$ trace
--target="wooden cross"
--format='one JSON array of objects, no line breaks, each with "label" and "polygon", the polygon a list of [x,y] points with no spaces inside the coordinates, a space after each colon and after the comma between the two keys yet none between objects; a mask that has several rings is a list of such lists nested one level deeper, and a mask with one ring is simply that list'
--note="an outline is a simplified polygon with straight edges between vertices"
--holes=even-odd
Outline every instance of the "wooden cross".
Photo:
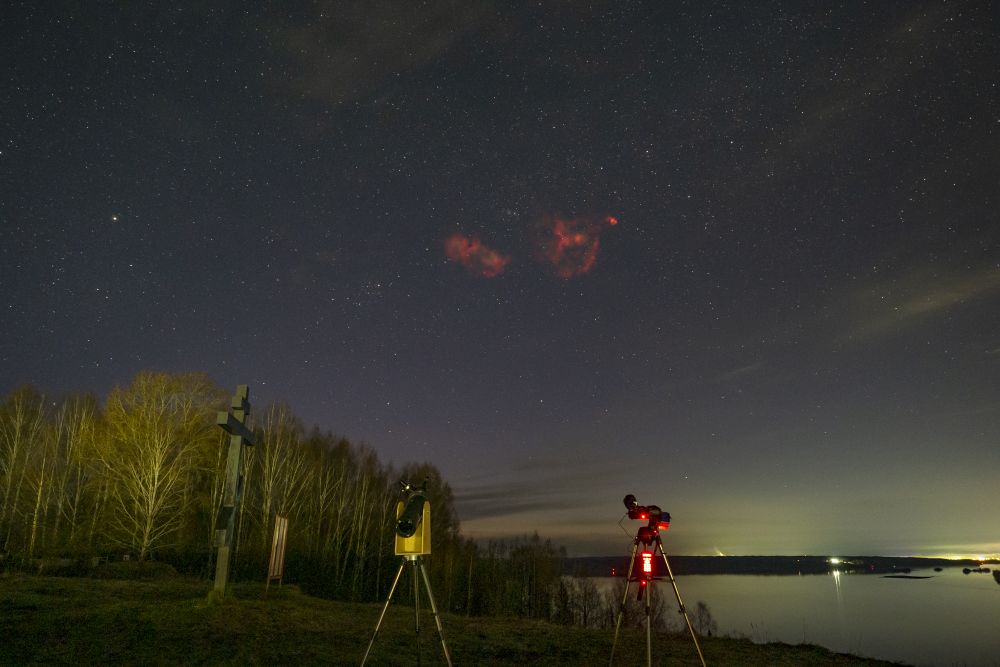
[{"label": "wooden cross", "polygon": [[230,557],[235,545],[235,538],[237,523],[237,515],[243,488],[243,447],[254,445],[254,436],[245,424],[250,411],[250,405],[248,401],[248,385],[238,385],[231,402],[231,411],[218,412],[216,423],[230,435],[226,471],[225,484],[221,506],[216,521],[216,544],[218,548],[214,588],[220,595],[224,597],[229,573]]}]

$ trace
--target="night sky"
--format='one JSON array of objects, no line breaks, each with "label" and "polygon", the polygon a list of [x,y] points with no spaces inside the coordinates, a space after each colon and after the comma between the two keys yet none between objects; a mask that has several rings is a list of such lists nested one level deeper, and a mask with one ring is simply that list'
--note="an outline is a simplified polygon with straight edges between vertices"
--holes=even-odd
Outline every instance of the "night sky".
[{"label": "night sky", "polygon": [[252,403],[285,400],[305,422],[375,447],[384,462],[431,461],[454,487],[463,533],[477,538],[538,532],[577,555],[626,553],[639,522],[620,522],[626,492],[673,514],[665,549],[675,554],[995,554],[1000,552],[1000,44],[992,2],[529,2],[321,0],[271,3],[17,3],[0,20],[0,392],[28,382],[50,393],[106,392],[143,370],[204,371],[225,388],[249,382]]}]

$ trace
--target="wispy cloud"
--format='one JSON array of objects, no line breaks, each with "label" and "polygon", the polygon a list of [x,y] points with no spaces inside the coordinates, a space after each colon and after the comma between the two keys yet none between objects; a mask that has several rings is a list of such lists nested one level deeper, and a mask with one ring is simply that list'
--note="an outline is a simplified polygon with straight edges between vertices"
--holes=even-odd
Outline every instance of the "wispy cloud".
[{"label": "wispy cloud", "polygon": [[460,490],[455,495],[461,518],[467,520],[490,518],[514,515],[537,510],[544,508],[548,510],[561,510],[568,509],[577,504],[578,500],[566,496],[563,489],[541,484],[524,483],[520,484],[498,484]]},{"label": "wispy cloud", "polygon": [[304,97],[335,105],[364,98],[388,81],[433,62],[466,35],[487,25],[491,14],[491,3],[484,1],[460,2],[437,0],[418,4],[391,2],[387,0],[353,0],[346,2],[323,0],[310,5],[311,11],[292,20],[282,13],[271,29],[274,47],[287,58],[289,66],[281,70],[283,78],[277,83],[287,86]]},{"label": "wispy cloud", "polygon": [[856,342],[896,334],[947,312],[952,309],[1000,295],[1000,266],[989,267],[941,275],[926,269],[870,285],[849,295],[847,304],[848,326],[841,337],[846,341]]},{"label": "wispy cloud", "polygon": [[516,463],[507,470],[495,473],[487,477],[456,484],[454,488],[456,506],[463,521],[519,515],[529,512],[561,512],[584,506],[591,502],[589,491],[597,481],[611,472],[607,462],[584,458],[576,459],[563,456],[546,460],[535,458]]},{"label": "wispy cloud", "polygon": [[[860,109],[866,109],[879,99],[884,91],[891,89],[920,66],[918,57],[926,51],[926,37],[944,21],[954,9],[944,7],[931,11],[921,7],[901,17],[899,23],[889,28],[879,37],[856,45],[861,55],[845,63],[838,63],[837,69],[832,70],[829,62],[816,62],[811,75],[803,78],[808,81],[826,81],[829,87],[825,92],[804,99],[799,120],[775,131],[774,141],[765,148],[761,168],[769,171],[777,165],[790,162],[790,156],[802,157],[815,152],[816,145],[838,135],[838,128],[852,119]],[[887,49],[885,44],[892,44],[893,48]]]},{"label": "wispy cloud", "polygon": [[721,374],[715,378],[716,382],[723,383],[728,383],[747,378],[766,366],[763,361],[758,361],[752,363],[737,367]]}]

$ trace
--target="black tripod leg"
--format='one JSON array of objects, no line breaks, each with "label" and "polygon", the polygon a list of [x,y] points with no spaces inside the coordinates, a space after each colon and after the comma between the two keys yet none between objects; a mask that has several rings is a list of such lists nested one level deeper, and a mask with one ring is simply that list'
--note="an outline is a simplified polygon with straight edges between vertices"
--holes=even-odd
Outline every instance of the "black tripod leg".
[{"label": "black tripod leg", "polygon": [[386,601],[376,625],[374,632],[361,663],[362,667],[365,665],[388,608],[395,590],[407,562],[403,561],[395,577]]},{"label": "black tripod leg", "polygon": [[435,620],[436,626],[446,661],[449,667],[453,667],[449,651],[444,636],[443,628],[432,590],[429,577],[427,573],[426,567],[421,560],[420,568],[427,592],[433,616]]},{"label": "black tripod leg", "polygon": [[699,657],[702,667],[707,667],[697,637],[685,606],[683,602],[670,565],[662,545],[662,541],[657,534],[656,540],[657,546],[665,564],[667,570],[668,576],[673,588],[680,612],[683,616]]},{"label": "black tripod leg", "polygon": [[611,656],[609,660],[609,667],[613,664],[614,655],[619,635],[622,620],[625,609],[632,574],[639,542],[638,537],[634,541],[628,571],[626,577],[626,583],[622,600],[617,617],[615,629],[615,633],[611,652]]}]

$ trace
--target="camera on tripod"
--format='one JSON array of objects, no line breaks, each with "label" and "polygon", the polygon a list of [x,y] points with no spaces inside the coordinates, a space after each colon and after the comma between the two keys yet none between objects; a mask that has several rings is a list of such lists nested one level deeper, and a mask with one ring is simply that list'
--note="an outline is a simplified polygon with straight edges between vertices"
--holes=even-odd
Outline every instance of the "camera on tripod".
[{"label": "camera on tripod", "polygon": [[648,528],[654,531],[659,530],[668,530],[670,522],[670,513],[662,510],[659,506],[653,505],[643,506],[638,504],[635,496],[631,494],[627,494],[623,501],[627,511],[628,517],[633,520],[637,520],[648,521]]},{"label": "camera on tripod", "polygon": [[[640,526],[634,539],[624,591],[615,626],[615,634],[611,655],[612,665],[630,586],[633,581],[638,584],[637,600],[645,599],[646,637],[646,664],[651,667],[652,663],[651,636],[651,595],[644,595],[647,588],[651,588],[654,582],[662,578],[654,575],[653,562],[657,555],[661,558],[678,603],[678,610],[683,615],[702,667],[706,664],[693,627],[684,605],[660,537],[659,531],[669,528],[670,514],[655,505],[639,505],[635,496],[629,493],[623,500],[629,518],[633,520],[646,521],[646,525]],[[641,553],[639,545],[643,545]]]}]

